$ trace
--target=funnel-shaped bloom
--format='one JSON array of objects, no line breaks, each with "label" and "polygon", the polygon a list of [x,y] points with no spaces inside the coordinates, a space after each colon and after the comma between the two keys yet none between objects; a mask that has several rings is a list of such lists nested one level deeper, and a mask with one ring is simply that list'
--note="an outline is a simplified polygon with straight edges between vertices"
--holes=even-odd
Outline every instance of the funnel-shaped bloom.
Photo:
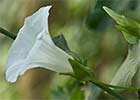
[{"label": "funnel-shaped bloom", "polygon": [[23,26],[18,33],[17,37],[11,47],[9,52],[7,68],[6,75],[6,79],[10,82],[15,82],[19,76],[24,74],[26,70],[33,68],[39,67],[46,68],[50,70],[63,73],[68,72],[72,72],[72,70],[71,66],[68,61],[69,60],[67,59],[72,57],[70,56],[61,49],[56,46],[53,42],[49,34],[48,27],[48,22],[49,10],[51,7],[52,6],[48,6],[40,9],[35,13],[31,16],[26,18]]}]

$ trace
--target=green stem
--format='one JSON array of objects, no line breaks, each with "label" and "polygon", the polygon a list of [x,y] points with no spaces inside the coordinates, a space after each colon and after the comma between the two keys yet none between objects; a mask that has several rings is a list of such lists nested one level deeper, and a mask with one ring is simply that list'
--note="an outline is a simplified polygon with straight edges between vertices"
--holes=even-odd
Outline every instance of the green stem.
[{"label": "green stem", "polygon": [[117,86],[109,84],[101,82],[96,80],[97,82],[107,87],[113,88],[116,89],[121,89],[134,91],[140,91],[140,88],[130,87],[119,86],[115,85]]},{"label": "green stem", "polygon": [[0,33],[1,33],[9,37],[14,40],[16,38],[16,34],[15,36],[13,33],[11,33],[4,29],[0,27]]},{"label": "green stem", "polygon": [[117,92],[108,87],[104,86],[105,85],[99,84],[101,83],[93,80],[91,81],[89,81],[99,87],[110,94],[111,95],[115,97],[119,100],[128,100],[126,98],[122,96]]}]

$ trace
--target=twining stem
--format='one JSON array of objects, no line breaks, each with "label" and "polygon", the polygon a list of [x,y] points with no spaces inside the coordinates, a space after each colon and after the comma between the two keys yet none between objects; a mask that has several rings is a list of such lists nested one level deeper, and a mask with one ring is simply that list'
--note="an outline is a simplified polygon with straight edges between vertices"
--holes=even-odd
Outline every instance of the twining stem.
[{"label": "twining stem", "polygon": [[[105,86],[108,87],[116,89],[121,89],[134,91],[140,91],[140,88],[131,87],[127,87],[114,85],[109,84],[102,82],[96,80],[96,82]],[[94,81],[95,81],[95,80],[94,79]]]},{"label": "twining stem", "polygon": [[17,36],[12,33],[0,27],[0,33],[1,33],[9,37],[14,40],[16,37]]},{"label": "twining stem", "polygon": [[117,92],[108,87],[104,86],[105,85],[99,84],[101,83],[93,80],[89,81],[99,87],[113,96],[120,100],[128,100],[126,98],[122,96]]},{"label": "twining stem", "polygon": [[[100,82],[96,80],[91,80],[89,82],[91,82],[93,84],[101,88],[102,90],[106,91],[108,93],[114,97],[116,97],[118,100],[127,100],[127,99],[118,93],[119,93],[111,89],[110,87],[112,86],[113,87],[112,85],[109,85],[109,88],[107,84]],[[74,76],[74,74],[71,73],[60,73],[60,75],[67,75],[73,77],[73,78],[78,79]],[[120,87],[117,87],[117,88],[120,88]],[[88,82],[88,81],[87,81]],[[114,87],[115,87],[115,86]]]}]

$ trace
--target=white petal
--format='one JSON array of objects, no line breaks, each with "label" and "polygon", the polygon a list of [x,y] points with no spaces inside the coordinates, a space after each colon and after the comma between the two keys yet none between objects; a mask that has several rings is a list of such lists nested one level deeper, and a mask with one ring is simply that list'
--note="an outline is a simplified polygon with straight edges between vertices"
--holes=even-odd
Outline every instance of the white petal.
[{"label": "white petal", "polygon": [[[28,66],[31,66],[26,69],[30,69],[30,68],[38,66],[47,68],[48,69],[58,72],[64,73],[65,72],[72,72],[72,70],[71,66],[68,61],[68,58],[72,58],[69,55],[59,48],[54,45],[51,45],[47,43],[46,39],[37,39],[37,40],[34,46],[30,52],[27,58],[28,60]],[[44,35],[43,37],[45,37]]]},{"label": "white petal", "polygon": [[61,72],[67,72],[72,71],[71,67],[68,61],[68,59],[70,56],[68,55],[63,51],[54,45],[54,44],[49,34],[48,27],[48,22],[49,10],[51,7],[52,6],[48,6],[40,9],[35,13],[31,16],[25,19],[25,22],[23,26],[20,30],[18,34],[16,39],[12,45],[9,52],[7,68],[6,75],[6,79],[10,82],[14,82],[16,81],[18,76],[21,75],[28,69],[36,67],[42,67],[47,68],[54,71]]},{"label": "white petal", "polygon": [[130,51],[129,49],[128,55],[126,59],[115,75],[112,81],[111,80],[111,84],[115,85],[126,86],[130,86],[132,82],[132,80],[134,76],[138,70],[140,66],[140,40],[139,43],[137,45],[133,46],[133,47]]}]

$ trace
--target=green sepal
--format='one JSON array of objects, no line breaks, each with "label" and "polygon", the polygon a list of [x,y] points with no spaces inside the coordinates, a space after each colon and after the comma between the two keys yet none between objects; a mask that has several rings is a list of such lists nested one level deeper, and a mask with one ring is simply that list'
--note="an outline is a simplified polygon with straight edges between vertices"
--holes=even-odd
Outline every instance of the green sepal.
[{"label": "green sepal", "polygon": [[92,80],[92,79],[94,76],[94,74],[88,67],[84,66],[78,62],[74,60],[70,59],[68,59],[72,67],[75,77],[80,81],[87,81]]},{"label": "green sepal", "polygon": [[71,50],[69,48],[67,42],[63,34],[61,34],[57,36],[52,38],[52,39],[56,46],[57,46],[63,50],[67,52]]}]

